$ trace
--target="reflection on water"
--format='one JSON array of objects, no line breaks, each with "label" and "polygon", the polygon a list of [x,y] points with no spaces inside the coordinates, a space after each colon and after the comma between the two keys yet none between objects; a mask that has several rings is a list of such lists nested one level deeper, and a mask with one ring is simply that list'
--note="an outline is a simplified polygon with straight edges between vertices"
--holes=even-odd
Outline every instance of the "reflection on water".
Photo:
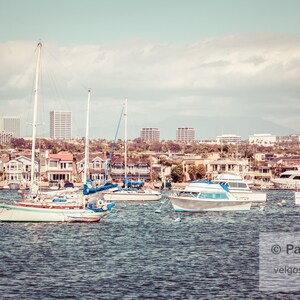
[{"label": "reflection on water", "polygon": [[[258,288],[259,246],[259,231],[300,231],[299,214],[300,208],[294,207],[293,193],[286,191],[268,191],[268,202],[264,212],[257,209],[247,213],[214,213],[196,214],[174,213],[168,203],[162,206],[160,202],[152,203],[120,203],[113,212],[99,223],[81,224],[54,223],[50,224],[12,223],[4,223],[0,225],[1,240],[0,263],[0,293],[2,299],[20,298],[25,299],[212,299],[220,298],[243,299],[269,299],[274,298],[260,292]],[[276,298],[295,299],[296,295],[285,295],[275,294]],[[276,203],[286,199],[286,206],[280,207]],[[3,190],[0,194],[1,199],[7,195]],[[154,213],[161,207],[161,213]],[[175,222],[180,215],[181,222]]]}]

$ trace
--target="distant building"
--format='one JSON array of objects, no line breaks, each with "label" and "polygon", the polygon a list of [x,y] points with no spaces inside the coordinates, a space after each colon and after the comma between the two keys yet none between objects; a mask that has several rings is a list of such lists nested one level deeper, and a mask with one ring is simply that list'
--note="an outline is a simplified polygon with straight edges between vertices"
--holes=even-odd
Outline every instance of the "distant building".
[{"label": "distant building", "polygon": [[13,137],[19,138],[20,136],[20,117],[3,116],[1,119],[0,131],[1,129],[7,133],[12,133]]},{"label": "distant building", "polygon": [[277,142],[290,142],[299,143],[300,141],[300,134],[289,134],[291,135],[283,136],[277,136],[276,138]]},{"label": "distant building", "polygon": [[270,134],[254,134],[251,136],[249,136],[249,144],[253,144],[261,146],[273,146],[276,142],[276,136],[274,136]]},{"label": "distant building", "polygon": [[160,141],[160,130],[157,128],[142,128],[140,132],[140,138],[145,141]]},{"label": "distant building", "polygon": [[224,134],[220,136],[215,137],[217,138],[216,139],[217,144],[237,144],[241,142],[241,136],[236,135],[232,134]]},{"label": "distant building", "polygon": [[50,114],[50,137],[55,139],[59,139],[70,140],[72,137],[72,112],[68,111],[51,111]]},{"label": "distant building", "polygon": [[195,130],[194,128],[190,128],[186,127],[184,128],[177,128],[176,133],[176,139],[177,141],[186,142],[190,142],[195,141]]},{"label": "distant building", "polygon": [[3,129],[1,132],[0,130],[0,144],[3,144],[10,143],[10,142],[13,137],[13,133],[4,131]]}]

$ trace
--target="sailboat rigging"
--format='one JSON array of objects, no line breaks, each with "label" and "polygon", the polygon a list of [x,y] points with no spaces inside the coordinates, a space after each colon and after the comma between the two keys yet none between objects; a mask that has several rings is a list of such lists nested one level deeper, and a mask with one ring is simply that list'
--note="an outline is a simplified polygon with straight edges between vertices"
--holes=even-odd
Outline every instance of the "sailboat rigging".
[{"label": "sailboat rigging", "polygon": [[[124,102],[124,124],[125,128],[124,137],[124,188],[119,187],[118,189],[114,189],[103,194],[103,198],[108,201],[155,201],[161,199],[161,193],[157,191],[149,189],[143,189],[144,182],[131,182],[127,177],[128,174],[127,169],[128,162],[127,161],[127,125],[128,112],[127,107],[127,97]],[[138,186],[138,188],[133,188],[132,185]]]},{"label": "sailboat rigging", "polygon": [[[12,204],[2,203],[0,205],[0,221],[5,222],[98,222],[102,216],[106,215],[110,211],[114,205],[114,203],[105,204],[101,206],[99,202],[99,207],[85,207],[85,194],[78,195],[81,201],[80,205],[71,203],[66,199],[54,199],[48,200],[40,196],[32,197],[34,185],[34,173],[35,169],[34,167],[36,131],[37,121],[37,113],[39,89],[39,82],[40,65],[42,44],[38,43],[37,47],[38,49],[38,55],[37,59],[34,98],[34,107],[32,129],[32,142],[31,171],[30,196],[23,201]],[[89,89],[88,100],[88,110],[89,108],[90,90]],[[86,139],[88,141],[88,135]]]}]

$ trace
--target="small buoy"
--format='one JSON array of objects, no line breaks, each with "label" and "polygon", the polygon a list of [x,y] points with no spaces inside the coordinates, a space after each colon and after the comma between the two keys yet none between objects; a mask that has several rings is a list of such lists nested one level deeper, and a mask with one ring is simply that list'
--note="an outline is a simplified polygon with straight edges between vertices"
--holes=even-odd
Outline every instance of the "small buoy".
[{"label": "small buoy", "polygon": [[162,210],[158,209],[154,212],[157,213],[161,213],[161,211]]},{"label": "small buoy", "polygon": [[263,211],[265,207],[266,206],[261,206],[259,209],[259,211]]},{"label": "small buoy", "polygon": [[286,201],[285,200],[281,200],[283,201],[277,203],[277,205],[281,207],[286,205]]},{"label": "small buoy", "polygon": [[181,222],[183,220],[179,217],[175,219],[175,222]]}]

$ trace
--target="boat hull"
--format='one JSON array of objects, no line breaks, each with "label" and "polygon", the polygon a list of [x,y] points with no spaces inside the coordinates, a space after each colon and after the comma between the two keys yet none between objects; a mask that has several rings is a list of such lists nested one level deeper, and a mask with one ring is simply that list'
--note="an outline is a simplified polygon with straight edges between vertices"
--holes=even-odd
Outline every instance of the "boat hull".
[{"label": "boat hull", "polygon": [[45,208],[29,207],[16,205],[4,204],[0,204],[0,221],[3,222],[69,222],[71,217],[75,217],[84,219],[88,220],[88,218],[96,218],[101,217],[107,214],[109,212],[95,212],[91,210],[87,209],[61,209]]},{"label": "boat hull", "polygon": [[290,190],[300,189],[300,180],[286,180],[278,178],[279,179],[273,179],[272,182],[275,188],[279,189]]},{"label": "boat hull", "polygon": [[243,200],[235,199],[237,200],[219,199],[218,200],[212,199],[200,199],[198,198],[192,199],[188,197],[169,196],[169,198],[173,207],[176,212],[213,212],[236,211],[247,211],[251,209],[252,201]]},{"label": "boat hull", "polygon": [[103,196],[103,197],[105,201],[112,201],[116,202],[121,201],[156,201],[160,200],[162,196],[161,195],[160,193],[152,192],[146,193],[148,192],[142,193],[131,191],[116,191],[118,192],[106,193]]},{"label": "boat hull", "polygon": [[300,192],[295,192],[295,206],[300,206]]},{"label": "boat hull", "polygon": [[255,204],[263,204],[266,202],[267,198],[267,194],[263,192],[252,192],[254,191],[248,192],[239,192],[241,191],[235,192],[231,190],[230,189],[230,193],[240,200],[244,200],[251,201]]}]

